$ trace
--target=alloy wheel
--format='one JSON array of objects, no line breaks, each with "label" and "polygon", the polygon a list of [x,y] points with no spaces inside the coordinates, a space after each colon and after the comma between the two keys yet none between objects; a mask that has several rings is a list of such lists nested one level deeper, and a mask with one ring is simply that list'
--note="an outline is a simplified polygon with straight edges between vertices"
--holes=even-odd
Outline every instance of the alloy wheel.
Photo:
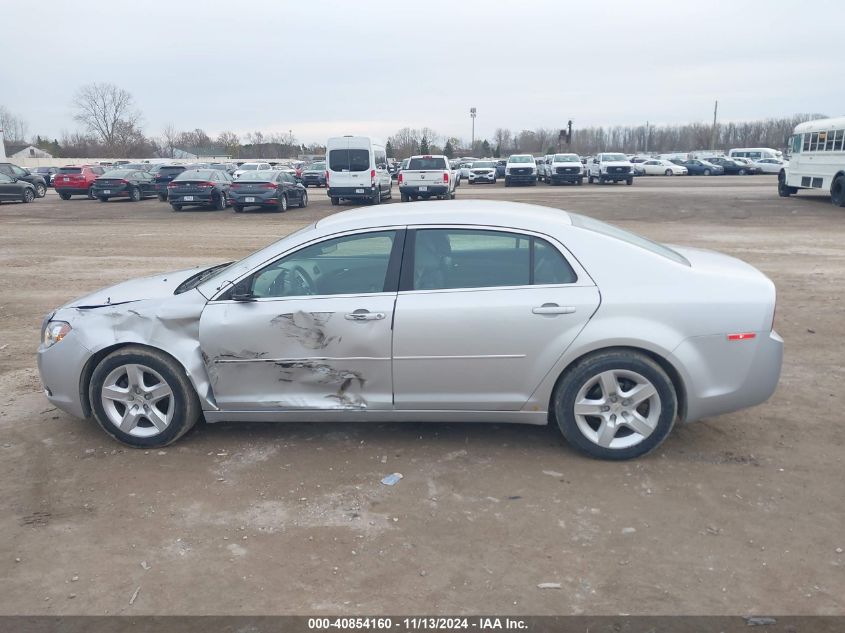
[{"label": "alloy wheel", "polygon": [[109,421],[122,432],[141,438],[151,437],[162,433],[171,423],[175,406],[173,391],[159,373],[149,367],[139,364],[126,364],[113,369],[105,378],[101,392],[101,402]]}]

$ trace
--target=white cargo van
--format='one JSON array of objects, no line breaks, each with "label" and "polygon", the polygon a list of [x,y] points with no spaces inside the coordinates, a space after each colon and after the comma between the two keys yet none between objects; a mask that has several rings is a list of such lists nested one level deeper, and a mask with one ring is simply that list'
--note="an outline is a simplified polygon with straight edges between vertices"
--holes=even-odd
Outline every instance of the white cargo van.
[{"label": "white cargo van", "polygon": [[392,198],[392,180],[388,168],[385,147],[375,143],[368,137],[350,136],[329,138],[327,142],[326,161],[326,177],[327,193],[333,206],[339,204],[341,199],[354,200],[365,200],[378,205],[383,199]]}]

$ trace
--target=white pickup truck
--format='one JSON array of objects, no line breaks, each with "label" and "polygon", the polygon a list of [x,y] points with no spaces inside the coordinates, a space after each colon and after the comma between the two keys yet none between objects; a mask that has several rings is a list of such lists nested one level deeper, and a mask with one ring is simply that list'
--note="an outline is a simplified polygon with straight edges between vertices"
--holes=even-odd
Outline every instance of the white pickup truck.
[{"label": "white pickup truck", "polygon": [[632,185],[634,181],[634,169],[633,165],[625,154],[619,153],[600,153],[588,163],[588,181],[591,185],[596,179],[601,184],[608,182],[616,182],[625,181],[627,185]]},{"label": "white pickup truck", "polygon": [[454,199],[458,178],[458,173],[451,168],[448,158],[443,155],[420,155],[411,157],[406,168],[400,172],[398,180],[402,203],[421,198],[426,199],[433,197],[444,199]]}]

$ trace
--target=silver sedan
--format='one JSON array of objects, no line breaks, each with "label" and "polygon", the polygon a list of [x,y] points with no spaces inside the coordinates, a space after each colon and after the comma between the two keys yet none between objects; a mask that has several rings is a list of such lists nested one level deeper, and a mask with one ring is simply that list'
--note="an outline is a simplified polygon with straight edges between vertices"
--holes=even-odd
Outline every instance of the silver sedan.
[{"label": "silver sedan", "polygon": [[783,341],[773,329],[776,294],[771,280],[742,261],[714,252],[659,244],[588,217],[548,208],[506,202],[460,201],[442,205],[410,204],[398,214],[389,206],[335,214],[284,238],[238,262],[128,281],[67,303],[45,318],[37,361],[47,399],[76,417],[93,417],[107,433],[128,445],[147,448],[167,445],[185,434],[202,416],[209,423],[225,421],[474,421],[557,425],[570,443],[592,457],[628,459],[651,451],[665,439],[675,423],[723,414],[761,403],[773,393],[779,379]]}]

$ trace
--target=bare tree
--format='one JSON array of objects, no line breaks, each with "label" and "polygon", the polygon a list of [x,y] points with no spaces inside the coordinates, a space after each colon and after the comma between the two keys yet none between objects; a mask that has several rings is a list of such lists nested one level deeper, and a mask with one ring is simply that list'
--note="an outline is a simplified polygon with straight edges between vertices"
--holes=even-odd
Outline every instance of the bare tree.
[{"label": "bare tree", "polygon": [[179,135],[175,128],[172,124],[167,124],[163,130],[162,133],[160,145],[160,153],[163,157],[170,158],[174,158]]},{"label": "bare tree", "polygon": [[80,88],[72,101],[76,111],[75,120],[84,125],[88,132],[99,140],[107,151],[113,152],[120,149],[126,142],[128,132],[135,133],[140,120],[140,113],[135,109],[131,93],[111,83],[91,83]]},{"label": "bare tree", "polygon": [[230,131],[223,131],[218,136],[216,141],[220,146],[224,147],[229,155],[234,158],[237,158],[239,154],[240,142],[238,135]]},{"label": "bare tree", "polygon": [[28,129],[27,123],[21,118],[14,115],[4,106],[0,106],[0,128],[3,132],[3,138],[7,141],[13,143],[24,143]]}]

